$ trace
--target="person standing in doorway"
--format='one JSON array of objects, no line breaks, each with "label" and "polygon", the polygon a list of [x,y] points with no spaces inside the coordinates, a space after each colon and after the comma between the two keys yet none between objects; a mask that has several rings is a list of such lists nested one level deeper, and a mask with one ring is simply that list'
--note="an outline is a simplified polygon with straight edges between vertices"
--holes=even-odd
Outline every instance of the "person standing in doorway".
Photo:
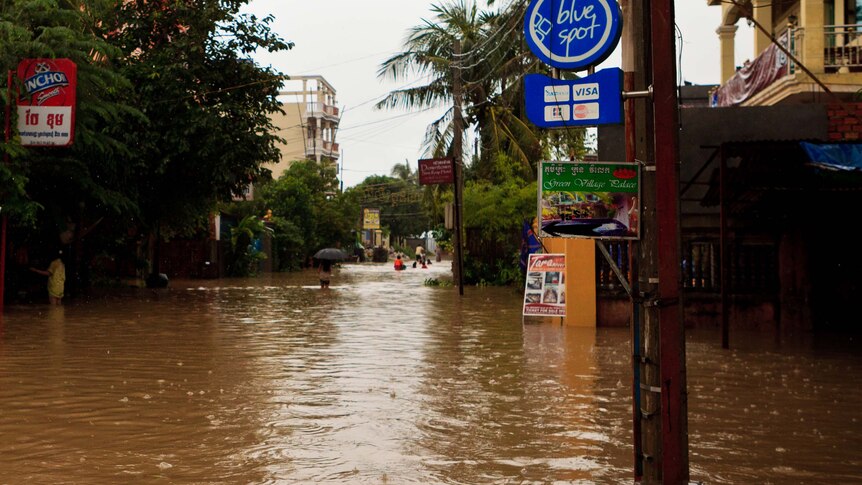
[{"label": "person standing in doorway", "polygon": [[331,261],[327,260],[321,260],[318,270],[319,276],[320,285],[321,289],[328,289],[330,285],[331,275],[332,277],[331,265]]},{"label": "person standing in doorway", "polygon": [[64,295],[65,277],[65,266],[63,260],[63,254],[61,249],[56,259],[54,259],[46,270],[31,267],[30,270],[37,273],[48,277],[47,287],[49,303],[53,305],[60,305]]}]

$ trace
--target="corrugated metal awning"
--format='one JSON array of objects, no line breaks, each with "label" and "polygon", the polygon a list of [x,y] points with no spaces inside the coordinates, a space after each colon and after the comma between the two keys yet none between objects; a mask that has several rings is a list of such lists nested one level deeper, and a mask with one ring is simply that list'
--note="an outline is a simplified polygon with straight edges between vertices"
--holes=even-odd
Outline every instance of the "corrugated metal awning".
[{"label": "corrugated metal awning", "polygon": [[[728,191],[724,205],[730,214],[745,218],[765,219],[789,217],[784,208],[807,206],[812,201],[823,201],[824,194],[853,193],[856,197],[862,190],[862,144],[825,144],[794,141],[727,142],[721,146],[721,152],[727,166],[726,180]],[[721,203],[719,189],[719,171],[717,167],[711,174],[709,188],[700,203],[704,206],[717,206]]]}]

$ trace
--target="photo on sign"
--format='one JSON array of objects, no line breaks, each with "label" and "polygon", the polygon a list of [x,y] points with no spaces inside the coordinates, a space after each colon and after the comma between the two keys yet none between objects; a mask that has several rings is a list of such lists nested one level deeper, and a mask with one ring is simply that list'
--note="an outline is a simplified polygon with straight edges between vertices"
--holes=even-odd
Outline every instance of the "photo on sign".
[{"label": "photo on sign", "polygon": [[631,216],[635,209],[636,197],[618,193],[566,192],[553,192],[542,195],[542,230],[553,236],[577,235],[622,236],[633,234],[630,230]]},{"label": "photo on sign", "polygon": [[527,280],[527,289],[541,289],[543,281],[542,280],[542,273],[529,273]]},{"label": "photo on sign", "polygon": [[558,303],[558,293],[556,287],[552,287],[546,289],[543,294],[542,301],[544,303]]}]

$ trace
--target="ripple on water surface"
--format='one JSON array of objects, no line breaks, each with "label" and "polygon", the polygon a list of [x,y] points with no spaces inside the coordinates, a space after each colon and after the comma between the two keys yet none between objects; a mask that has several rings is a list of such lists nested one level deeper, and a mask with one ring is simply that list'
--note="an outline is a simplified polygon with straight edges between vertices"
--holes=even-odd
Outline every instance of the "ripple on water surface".
[{"label": "ripple on water surface", "polygon": [[[345,265],[336,269],[330,290],[320,290],[315,271],[236,280],[175,281],[165,290],[124,290],[57,308],[40,305],[6,307],[0,339],[0,483],[428,483],[619,483],[631,480],[630,342],[627,329],[584,329],[561,327],[558,321],[522,321],[520,293],[509,288],[466,288],[463,298],[453,286],[426,286],[426,279],[452,279],[446,262],[395,273],[389,265]],[[814,350],[811,344],[776,346],[774,339],[745,336],[733,351],[723,351],[714,332],[694,333],[688,336],[689,419],[692,478],[712,483],[813,483],[825,476],[849,483],[862,480],[855,450],[862,449],[856,407],[862,396],[858,354]]]}]

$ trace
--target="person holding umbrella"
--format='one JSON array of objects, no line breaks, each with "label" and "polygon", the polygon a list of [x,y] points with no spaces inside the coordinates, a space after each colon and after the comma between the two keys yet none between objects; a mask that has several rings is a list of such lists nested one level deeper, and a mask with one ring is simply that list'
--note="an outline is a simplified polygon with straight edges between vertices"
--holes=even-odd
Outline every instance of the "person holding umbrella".
[{"label": "person holding umbrella", "polygon": [[318,251],[313,257],[319,261],[318,271],[321,289],[325,289],[329,288],[332,274],[332,265],[333,261],[338,261],[346,259],[346,254],[341,249],[335,248],[326,248]]},{"label": "person holding umbrella", "polygon": [[330,284],[331,274],[331,261],[324,259],[320,260],[320,264],[318,270],[320,285],[321,289],[328,289]]}]

